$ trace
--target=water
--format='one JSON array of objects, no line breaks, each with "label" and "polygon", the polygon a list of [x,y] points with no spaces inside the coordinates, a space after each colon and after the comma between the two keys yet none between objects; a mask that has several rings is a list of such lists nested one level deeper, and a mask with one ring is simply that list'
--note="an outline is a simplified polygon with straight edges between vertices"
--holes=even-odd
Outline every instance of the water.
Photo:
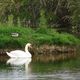
[{"label": "water", "polygon": [[[34,57],[33,59],[29,58],[25,59],[27,58],[9,58],[11,59],[4,57],[0,57],[0,80],[80,80],[80,68],[78,67],[73,66],[73,67],[69,65],[68,61],[64,62],[65,63],[60,62],[56,62],[58,63],[52,61],[48,61],[47,59],[47,62],[45,57],[44,60],[45,61],[43,61],[39,59],[39,60]],[[71,64],[71,61],[70,62]]]}]

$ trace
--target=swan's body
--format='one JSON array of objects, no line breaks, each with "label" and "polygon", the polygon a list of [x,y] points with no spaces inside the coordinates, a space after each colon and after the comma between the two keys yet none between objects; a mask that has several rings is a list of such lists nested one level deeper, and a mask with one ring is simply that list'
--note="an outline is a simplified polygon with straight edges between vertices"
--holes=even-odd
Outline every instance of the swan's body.
[{"label": "swan's body", "polygon": [[6,52],[9,57],[17,57],[15,58],[22,57],[32,57],[32,56],[28,50],[28,47],[32,46],[31,45],[29,42],[25,47],[25,51],[20,50],[16,50],[9,52],[11,53],[7,52]]}]

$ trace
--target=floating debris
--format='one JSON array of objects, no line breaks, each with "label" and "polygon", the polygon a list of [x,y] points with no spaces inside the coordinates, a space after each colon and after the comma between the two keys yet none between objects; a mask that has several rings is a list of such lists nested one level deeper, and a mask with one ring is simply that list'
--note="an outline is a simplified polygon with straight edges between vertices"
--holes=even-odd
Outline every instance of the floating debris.
[{"label": "floating debris", "polygon": [[19,33],[11,33],[11,36],[14,37],[18,37],[19,35]]}]

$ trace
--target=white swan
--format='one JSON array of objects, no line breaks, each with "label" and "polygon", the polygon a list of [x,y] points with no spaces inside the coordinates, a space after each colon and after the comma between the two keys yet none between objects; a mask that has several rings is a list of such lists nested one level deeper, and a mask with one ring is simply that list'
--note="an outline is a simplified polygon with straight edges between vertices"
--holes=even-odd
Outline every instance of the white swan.
[{"label": "white swan", "polygon": [[22,57],[32,57],[32,56],[28,50],[29,47],[31,47],[31,44],[29,43],[27,43],[25,47],[25,51],[19,50],[12,51],[9,53],[10,52],[6,52],[9,57],[17,57],[15,58]]}]

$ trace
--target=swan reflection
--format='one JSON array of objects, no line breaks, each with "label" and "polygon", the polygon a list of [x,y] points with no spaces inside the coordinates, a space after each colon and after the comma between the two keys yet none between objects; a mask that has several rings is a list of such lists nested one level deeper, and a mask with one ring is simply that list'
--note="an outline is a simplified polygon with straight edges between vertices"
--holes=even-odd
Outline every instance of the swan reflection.
[{"label": "swan reflection", "polygon": [[31,62],[32,59],[30,58],[9,58],[11,59],[7,60],[7,64],[9,64],[13,66],[18,66],[19,69],[19,66],[25,65],[25,71],[27,72],[31,69],[28,67],[30,62]]},{"label": "swan reflection", "polygon": [[7,60],[7,64],[16,65],[14,66],[25,65],[23,64],[29,65],[30,61],[31,63],[31,58],[9,58],[11,59]]}]

